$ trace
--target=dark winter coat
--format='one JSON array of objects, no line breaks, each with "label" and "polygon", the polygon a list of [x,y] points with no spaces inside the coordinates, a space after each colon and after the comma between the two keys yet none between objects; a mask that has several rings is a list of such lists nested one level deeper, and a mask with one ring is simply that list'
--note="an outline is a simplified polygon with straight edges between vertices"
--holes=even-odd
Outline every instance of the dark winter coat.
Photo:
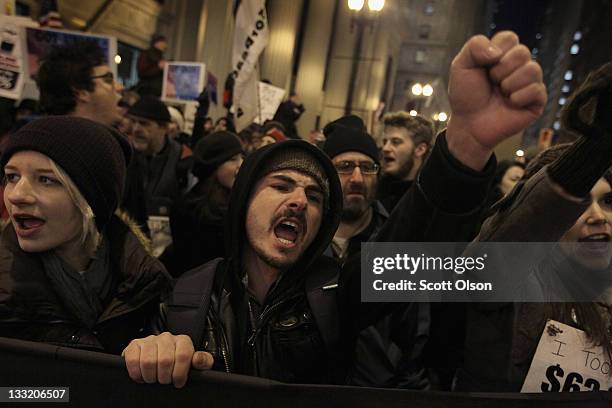
[{"label": "dark winter coat", "polygon": [[[360,303],[360,257],[353,257],[340,272],[336,261],[320,255],[331,241],[337,227],[342,194],[336,172],[331,163],[315,147],[299,141],[288,141],[260,149],[245,161],[235,182],[229,212],[231,227],[226,237],[230,251],[228,260],[217,260],[184,274],[178,281],[167,310],[173,312],[175,325],[161,318],[161,329],[181,327],[173,333],[189,333],[201,323],[204,341],[195,343],[196,348],[210,351],[215,358],[215,369],[263,377],[288,382],[325,383],[345,383],[354,361],[362,356],[355,355],[355,342],[360,332],[394,310],[396,304]],[[259,169],[264,166],[269,155],[290,143],[301,146],[322,159],[330,181],[330,211],[326,214],[317,237],[292,269],[284,272],[283,276],[271,289],[263,305],[257,305],[246,292],[240,267],[240,253],[245,242],[244,225],[248,199]],[[453,240],[472,229],[478,218],[492,175],[491,164],[483,174],[470,171],[451,158],[442,135],[429,163],[429,168],[399,204],[402,210],[396,211],[378,234],[378,239],[384,241],[444,241]],[[187,324],[179,316],[207,299],[200,293],[193,293],[188,297],[180,295],[202,276],[213,273],[214,279],[206,321]],[[402,309],[410,316],[402,320],[409,325],[392,327],[390,338],[401,344],[423,344],[418,322],[420,309],[416,304],[401,304]],[[335,295],[334,302],[329,302],[331,292]]]},{"label": "dark winter coat", "polygon": [[[464,357],[464,367],[458,371],[456,385],[457,391],[516,392],[520,390],[528,371],[540,337],[549,318],[558,318],[551,315],[550,303],[494,303],[480,304],[476,303],[468,305],[467,324]],[[588,207],[588,203],[584,202],[579,203],[564,199],[552,188],[552,183],[545,168],[525,183],[517,185],[510,195],[497,204],[497,213],[485,221],[477,240],[482,241],[521,242],[557,242]],[[576,326],[575,322],[565,320],[566,324]]]},{"label": "dark winter coat", "polygon": [[104,352],[119,354],[132,339],[143,337],[149,334],[148,330],[151,315],[155,313],[161,299],[170,289],[170,278],[162,265],[146,251],[139,237],[117,216],[113,216],[105,232],[110,243],[110,258],[114,284],[109,298],[104,301],[104,311],[93,328],[86,328],[63,306],[61,298],[52,288],[39,255],[25,252],[20,249],[14,229],[9,223],[3,231],[0,246],[0,336]]},{"label": "dark winter coat", "polygon": [[288,138],[293,139],[299,139],[300,137],[297,131],[296,122],[301,116],[305,110],[303,104],[297,104],[289,100],[280,104],[280,105],[273,119],[274,120],[282,123],[285,128],[285,134]]},{"label": "dark winter coat", "polygon": [[163,52],[153,46],[140,54],[137,64],[137,68],[139,80],[137,87],[137,92],[142,96],[149,95],[157,97],[161,97],[163,81],[163,69],[159,68],[159,64],[163,59]]},{"label": "dark winter coat", "polygon": [[167,268],[175,277],[191,269],[214,259],[225,256],[224,235],[224,219],[207,219],[199,207],[204,204],[198,201],[205,198],[199,190],[201,183],[194,186],[191,190],[176,201],[172,209],[170,217],[170,224],[173,242],[171,246],[163,257],[163,261]]},{"label": "dark winter coat", "polygon": [[191,163],[191,157],[184,157],[184,151],[178,142],[167,138],[166,144],[159,154],[148,156],[139,152],[135,152],[134,156],[128,167],[126,186],[122,208],[128,212],[140,225],[146,225],[146,221],[149,215],[168,215],[175,201],[187,183],[187,176]]},{"label": "dark winter coat", "polygon": [[412,179],[408,181],[397,180],[389,176],[382,176],[379,181],[377,193],[377,198],[382,204],[389,214],[391,213],[404,194],[409,190],[413,183]]},{"label": "dark winter coat", "polygon": [[379,201],[372,202],[372,219],[366,228],[358,234],[350,238],[345,257],[340,259],[339,255],[334,250],[331,244],[325,252],[325,255],[335,258],[341,265],[345,263],[346,260],[357,253],[361,251],[361,243],[369,241],[377,234],[389,217],[389,214]]},{"label": "dark winter coat", "polygon": [[[428,334],[429,316],[429,306],[424,304],[418,306],[420,310],[418,315],[417,344],[414,337],[409,339],[409,344],[399,346],[391,340],[394,327],[410,326],[404,319],[415,319],[411,304],[405,310],[400,307],[391,314],[382,319],[374,325],[363,330],[357,340],[355,354],[360,357],[356,359],[354,369],[350,371],[348,380],[351,385],[392,388],[424,389],[429,385],[424,370],[418,363]],[[339,258],[330,244],[324,255],[332,256],[342,265],[352,256],[358,255],[361,249],[361,243],[373,240],[390,216],[380,202],[376,201],[372,205],[373,210],[372,219],[366,228],[358,234],[350,238],[346,258]]]}]

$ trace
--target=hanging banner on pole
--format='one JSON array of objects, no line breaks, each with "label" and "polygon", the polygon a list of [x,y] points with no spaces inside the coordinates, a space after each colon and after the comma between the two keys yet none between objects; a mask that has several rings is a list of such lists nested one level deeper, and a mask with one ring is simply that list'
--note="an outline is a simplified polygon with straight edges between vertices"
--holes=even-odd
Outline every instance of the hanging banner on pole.
[{"label": "hanging banner on pole", "polygon": [[232,75],[234,79],[233,102],[232,110],[235,118],[235,126],[237,131],[242,130],[257,118],[259,111],[258,89],[259,75],[257,68],[257,62],[261,53],[268,43],[269,35],[267,15],[265,7],[265,0],[240,0],[236,15],[232,56]]}]

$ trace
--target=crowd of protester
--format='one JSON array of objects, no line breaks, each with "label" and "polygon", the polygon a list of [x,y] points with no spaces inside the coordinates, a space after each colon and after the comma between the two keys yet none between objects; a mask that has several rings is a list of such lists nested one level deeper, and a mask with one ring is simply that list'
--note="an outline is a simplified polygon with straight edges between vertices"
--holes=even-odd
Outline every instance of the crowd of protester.
[{"label": "crowd of protester", "polygon": [[[218,370],[295,383],[339,384],[425,390],[520,391],[546,321],[551,318],[581,329],[612,358],[612,298],[605,294],[590,303],[490,304],[364,303],[360,302],[360,249],[363,242],[562,242],[557,261],[545,265],[560,274],[581,273],[609,288],[611,250],[583,254],[574,244],[592,240],[609,246],[612,230],[612,62],[593,72],[563,110],[564,127],[576,134],[576,142],[550,147],[525,164],[517,161],[497,162],[492,149],[538,119],[547,99],[541,69],[513,32],[500,32],[491,39],[481,36],[471,37],[450,66],[449,98],[452,110],[447,129],[436,135],[430,120],[403,112],[388,112],[382,119],[382,143],[378,146],[361,118],[352,114],[336,119],[303,141],[295,124],[305,109],[295,92],[281,104],[273,120],[236,130],[231,116],[208,117],[208,93],[202,92],[190,133],[181,108],[159,101],[166,39],[156,35],[138,63],[141,81],[133,90],[124,90],[106,64],[101,50],[93,43],[77,43],[54,48],[42,63],[37,79],[41,101],[23,100],[16,106],[10,127],[3,123],[0,164],[3,174],[3,229],[0,244],[0,336],[16,338],[123,355],[129,375],[137,382],[185,385],[189,368]],[[170,236],[160,244],[151,220],[167,217]]]}]

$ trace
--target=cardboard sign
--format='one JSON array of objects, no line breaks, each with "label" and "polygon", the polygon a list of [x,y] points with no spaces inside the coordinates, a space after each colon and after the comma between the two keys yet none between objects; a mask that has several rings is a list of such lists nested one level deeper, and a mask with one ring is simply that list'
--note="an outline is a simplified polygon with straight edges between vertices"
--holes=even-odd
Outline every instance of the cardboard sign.
[{"label": "cardboard sign", "polygon": [[278,108],[282,102],[285,94],[285,90],[263,82],[259,82],[259,113],[255,121],[256,123],[261,124],[265,123],[265,121],[270,120],[274,117]]},{"label": "cardboard sign", "polygon": [[167,62],[164,69],[162,92],[162,100],[172,102],[196,101],[204,87],[205,65],[201,63],[191,62]]},{"label": "cardboard sign", "polygon": [[593,346],[585,332],[553,320],[548,320],[521,391],[525,393],[599,391],[607,391],[612,390],[612,379],[610,375],[611,365],[606,352],[602,347]]}]

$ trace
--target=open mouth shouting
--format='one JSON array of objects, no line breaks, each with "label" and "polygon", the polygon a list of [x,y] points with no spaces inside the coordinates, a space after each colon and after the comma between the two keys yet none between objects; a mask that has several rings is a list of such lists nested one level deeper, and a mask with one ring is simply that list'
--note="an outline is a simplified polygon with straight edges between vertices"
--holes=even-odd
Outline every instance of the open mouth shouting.
[{"label": "open mouth shouting", "polygon": [[29,237],[35,234],[42,228],[46,221],[42,219],[29,214],[23,213],[13,214],[14,225],[17,235],[23,238]]},{"label": "open mouth shouting", "polygon": [[274,227],[274,233],[278,241],[283,247],[290,248],[294,248],[297,244],[298,240],[305,234],[305,224],[301,221],[295,218],[281,218]]},{"label": "open mouth shouting", "polygon": [[585,237],[579,239],[577,242],[585,244],[582,249],[586,251],[594,254],[607,252],[610,248],[610,235],[607,233],[599,233],[597,234],[592,234]]},{"label": "open mouth shouting", "polygon": [[383,164],[385,165],[389,165],[395,162],[395,158],[390,156],[384,156],[383,159]]}]

